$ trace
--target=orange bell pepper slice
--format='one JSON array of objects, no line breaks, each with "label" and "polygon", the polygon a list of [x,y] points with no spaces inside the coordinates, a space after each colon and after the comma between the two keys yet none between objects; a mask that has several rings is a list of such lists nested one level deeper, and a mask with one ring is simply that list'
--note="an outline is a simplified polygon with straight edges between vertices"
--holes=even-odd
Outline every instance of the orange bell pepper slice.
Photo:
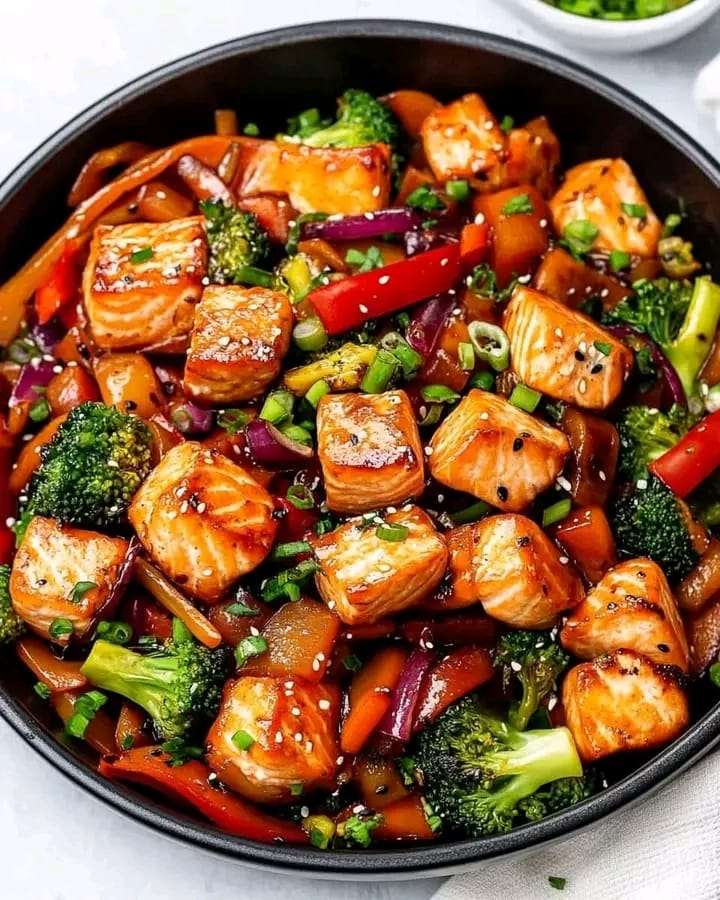
[{"label": "orange bell pepper slice", "polygon": [[407,651],[398,647],[388,647],[378,652],[355,676],[349,690],[350,710],[343,724],[341,734],[341,748],[344,753],[358,753],[373,733],[389,708],[391,703],[392,691],[397,684],[408,656]]}]

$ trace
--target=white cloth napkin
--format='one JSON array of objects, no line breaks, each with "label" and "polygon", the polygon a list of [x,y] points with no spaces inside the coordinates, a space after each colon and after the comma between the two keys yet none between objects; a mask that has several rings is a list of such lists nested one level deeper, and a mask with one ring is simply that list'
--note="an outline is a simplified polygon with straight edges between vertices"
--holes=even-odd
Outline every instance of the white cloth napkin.
[{"label": "white cloth napkin", "polygon": [[695,81],[693,91],[695,102],[700,110],[713,116],[717,130],[720,131],[720,53],[700,70]]},{"label": "white cloth napkin", "polygon": [[[577,836],[523,858],[487,863],[473,873],[451,877],[434,896],[433,900],[540,900],[547,898],[562,900],[693,900],[717,900],[720,896],[720,804],[717,799],[720,780],[720,753],[712,753],[683,776],[641,806],[611,816]],[[548,876],[566,878],[563,891],[551,887]]]}]

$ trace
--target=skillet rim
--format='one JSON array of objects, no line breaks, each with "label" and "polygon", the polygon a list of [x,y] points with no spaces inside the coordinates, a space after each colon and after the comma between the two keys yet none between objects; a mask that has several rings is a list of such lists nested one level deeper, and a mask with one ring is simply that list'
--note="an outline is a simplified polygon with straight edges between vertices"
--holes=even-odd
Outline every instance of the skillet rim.
[{"label": "skillet rim", "polygon": [[[568,837],[616,811],[645,800],[711,750],[720,740],[720,702],[710,709],[679,738],[622,780],[595,796],[539,822],[519,827],[511,832],[482,839],[366,851],[324,851],[287,845],[266,845],[234,837],[177,812],[172,811],[120,783],[110,782],[88,767],[11,696],[0,690],[0,716],[55,769],[115,810],[157,832],[189,845],[240,863],[278,873],[353,880],[405,879],[444,875],[476,867],[483,861],[525,853]],[[720,164],[692,138],[661,113],[619,85],[575,62],[504,36],[429,22],[375,19],[355,19],[317,22],[265,31],[216,44],[166,63],[110,92],[60,127],[20,162],[0,184],[0,209],[69,142],[94,124],[96,118],[181,75],[236,54],[307,43],[330,38],[371,38],[428,40],[490,52],[542,68],[571,81],[620,106],[669,141],[706,176],[720,188]]]}]

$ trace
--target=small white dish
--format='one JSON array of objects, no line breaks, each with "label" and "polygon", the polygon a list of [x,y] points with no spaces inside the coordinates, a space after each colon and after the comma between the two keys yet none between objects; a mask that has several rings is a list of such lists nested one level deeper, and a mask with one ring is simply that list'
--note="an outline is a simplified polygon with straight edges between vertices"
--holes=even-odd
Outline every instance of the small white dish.
[{"label": "small white dish", "polygon": [[632,53],[669,43],[687,34],[701,25],[720,9],[720,0],[693,0],[685,6],[665,14],[650,18],[626,21],[612,21],[590,18],[563,11],[541,0],[509,0],[512,4],[532,19],[534,24],[566,45],[593,51],[614,54]]}]

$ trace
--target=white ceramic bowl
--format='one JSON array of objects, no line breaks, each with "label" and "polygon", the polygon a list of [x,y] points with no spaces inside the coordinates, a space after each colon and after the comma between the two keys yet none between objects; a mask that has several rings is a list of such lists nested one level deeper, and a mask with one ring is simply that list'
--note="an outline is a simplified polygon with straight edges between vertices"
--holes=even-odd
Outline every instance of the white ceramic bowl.
[{"label": "white ceramic bowl", "polygon": [[670,43],[696,29],[720,9],[720,0],[694,0],[685,6],[671,12],[651,18],[628,21],[610,21],[585,17],[563,11],[541,0],[509,0],[513,5],[529,17],[535,25],[566,45],[593,51],[616,54],[631,53]]}]

